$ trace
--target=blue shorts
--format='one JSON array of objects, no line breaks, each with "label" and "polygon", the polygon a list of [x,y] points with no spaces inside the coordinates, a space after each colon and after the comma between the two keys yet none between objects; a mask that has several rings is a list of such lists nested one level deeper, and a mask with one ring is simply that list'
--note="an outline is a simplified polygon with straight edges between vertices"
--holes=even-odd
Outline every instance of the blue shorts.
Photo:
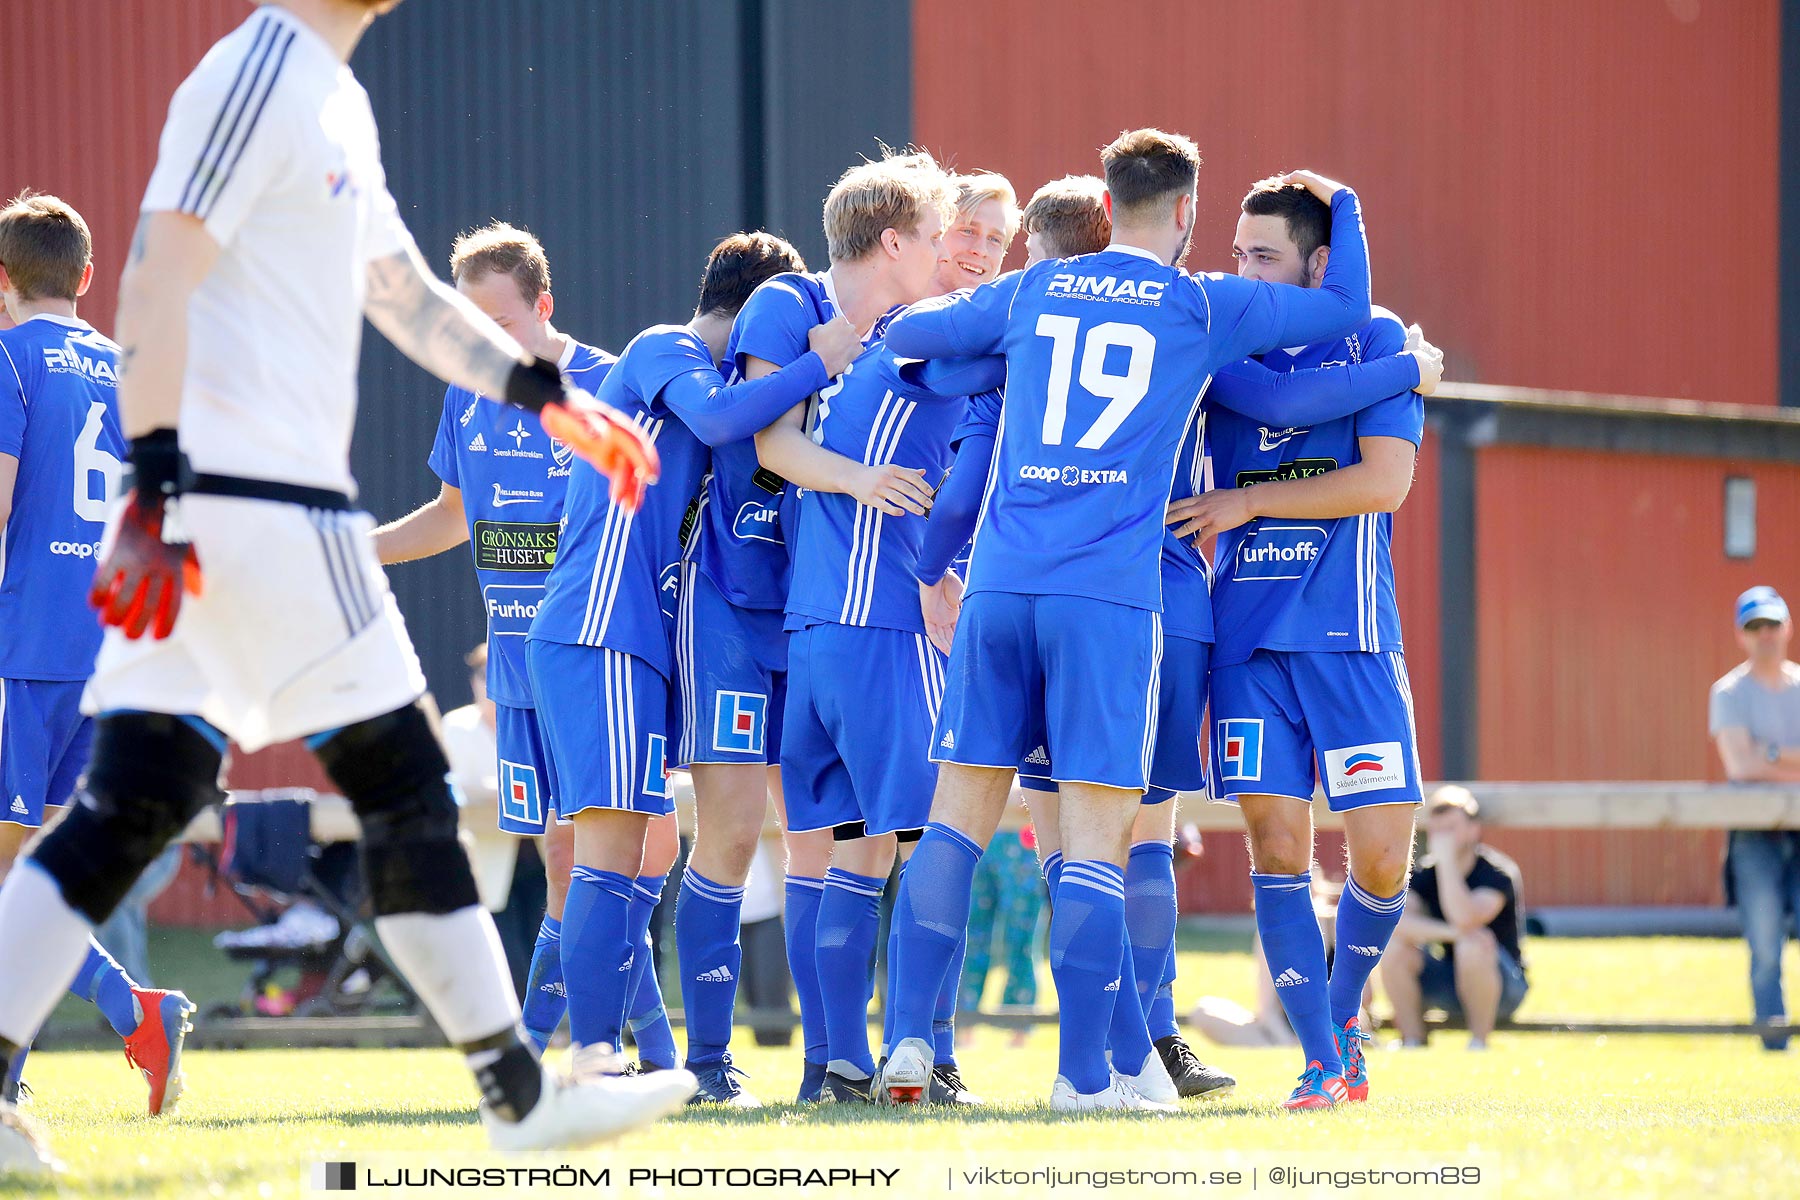
[{"label": "blue shorts", "polygon": [[[1177,792],[1205,791],[1207,775],[1201,752],[1203,737],[1202,725],[1212,644],[1170,634],[1163,641],[1156,740],[1152,755],[1150,782],[1143,803],[1152,805],[1171,800]],[[1019,783],[1023,790],[1042,792],[1055,791],[1048,749],[1040,741],[1018,765]]]},{"label": "blue shorts", "polygon": [[942,710],[934,735],[932,757],[936,762],[1013,769],[1041,747],[1053,780],[1143,791],[1149,783],[1151,754],[1156,735],[1162,642],[1160,613],[1084,597],[982,591],[965,599],[949,664]]},{"label": "blue shorts", "polygon": [[782,717],[787,687],[787,639],[782,612],[738,608],[725,599],[694,563],[684,563],[675,638],[680,740],[674,766],[713,763],[774,763],[780,760]]},{"label": "blue shorts", "polygon": [[862,820],[869,835],[924,828],[928,821],[938,771],[928,754],[943,689],[945,659],[924,635],[897,630],[823,623],[791,634],[781,770],[790,829],[799,833]]},{"label": "blue shorts", "polygon": [[498,828],[504,832],[520,835],[541,835],[557,814],[549,765],[536,710],[495,703],[496,726],[498,807]]},{"label": "blue shorts", "polygon": [[627,810],[657,816],[674,811],[667,776],[667,727],[668,683],[661,674],[643,660],[613,650],[532,639],[527,646],[527,659],[549,774],[549,788],[559,817],[571,817],[589,807]]},{"label": "blue shorts", "polygon": [[42,826],[45,808],[61,806],[69,801],[86,766],[95,723],[79,711],[84,682],[0,679],[0,782],[5,789],[0,801],[0,822],[35,828]]},{"label": "blue shorts", "polygon": [[1403,657],[1399,652],[1281,652],[1258,650],[1247,662],[1212,668],[1211,682],[1213,798],[1234,803],[1243,794],[1285,795],[1310,801],[1317,780],[1323,780],[1331,812],[1382,804],[1422,802],[1422,791],[1411,695]]}]

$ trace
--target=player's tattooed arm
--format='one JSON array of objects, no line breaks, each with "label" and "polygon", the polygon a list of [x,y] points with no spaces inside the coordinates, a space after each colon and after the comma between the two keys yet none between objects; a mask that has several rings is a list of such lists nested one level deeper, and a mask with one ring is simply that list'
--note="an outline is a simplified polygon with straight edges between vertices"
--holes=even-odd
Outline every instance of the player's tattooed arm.
[{"label": "player's tattooed arm", "polygon": [[445,381],[488,396],[504,396],[512,369],[528,357],[519,344],[452,288],[436,278],[410,243],[403,251],[368,263],[365,315],[408,358]]},{"label": "player's tattooed arm", "polygon": [[126,267],[121,278],[115,333],[121,348],[121,375],[118,399],[122,432],[128,440],[157,429],[174,429],[177,425],[188,343],[188,300],[214,266],[221,250],[199,218],[183,212],[155,211],[141,214]]}]

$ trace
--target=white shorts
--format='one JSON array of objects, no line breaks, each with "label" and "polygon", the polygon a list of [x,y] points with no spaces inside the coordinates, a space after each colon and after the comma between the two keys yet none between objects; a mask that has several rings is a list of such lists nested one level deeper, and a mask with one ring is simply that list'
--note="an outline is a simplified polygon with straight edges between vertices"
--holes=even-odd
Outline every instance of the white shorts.
[{"label": "white shorts", "polygon": [[204,591],[187,595],[170,638],[131,640],[109,627],[82,703],[84,712],[143,711],[200,717],[226,734],[245,752],[350,725],[404,707],[424,694],[426,680],[369,538],[376,522],[367,513],[310,508],[298,504],[212,495],[183,496],[181,518],[199,559]]}]

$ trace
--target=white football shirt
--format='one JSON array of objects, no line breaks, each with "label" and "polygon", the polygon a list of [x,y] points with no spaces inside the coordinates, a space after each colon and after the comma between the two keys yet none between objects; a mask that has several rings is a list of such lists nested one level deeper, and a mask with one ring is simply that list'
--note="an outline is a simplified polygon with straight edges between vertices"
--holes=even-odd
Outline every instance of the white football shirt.
[{"label": "white football shirt", "polygon": [[171,102],[142,211],[180,211],[200,218],[222,252],[190,302],[188,351],[180,420],[180,441],[197,471],[279,481],[354,493],[348,453],[354,424],[367,262],[400,252],[412,243],[385,183],[375,123],[365,91],[323,38],[284,9],[269,4],[216,44],[177,90]]}]

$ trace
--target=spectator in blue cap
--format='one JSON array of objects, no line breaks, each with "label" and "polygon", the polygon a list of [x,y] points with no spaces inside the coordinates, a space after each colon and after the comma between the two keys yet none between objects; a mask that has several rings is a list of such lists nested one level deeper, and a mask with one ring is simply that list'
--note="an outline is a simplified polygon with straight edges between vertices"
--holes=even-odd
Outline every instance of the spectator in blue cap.
[{"label": "spectator in blue cap", "polygon": [[[1747,658],[1711,687],[1709,728],[1731,782],[1767,785],[1800,785],[1800,666],[1787,658],[1792,626],[1788,605],[1772,587],[1759,586],[1741,593],[1736,604],[1737,638]],[[1755,1015],[1759,1022],[1786,1019],[1782,982],[1782,954],[1795,914],[1800,912],[1800,832],[1785,830],[1736,830],[1728,836],[1726,883],[1735,898],[1750,951],[1750,976]],[[1763,1043],[1770,1050],[1786,1050],[1788,1039],[1785,1031],[1764,1031]]]}]

